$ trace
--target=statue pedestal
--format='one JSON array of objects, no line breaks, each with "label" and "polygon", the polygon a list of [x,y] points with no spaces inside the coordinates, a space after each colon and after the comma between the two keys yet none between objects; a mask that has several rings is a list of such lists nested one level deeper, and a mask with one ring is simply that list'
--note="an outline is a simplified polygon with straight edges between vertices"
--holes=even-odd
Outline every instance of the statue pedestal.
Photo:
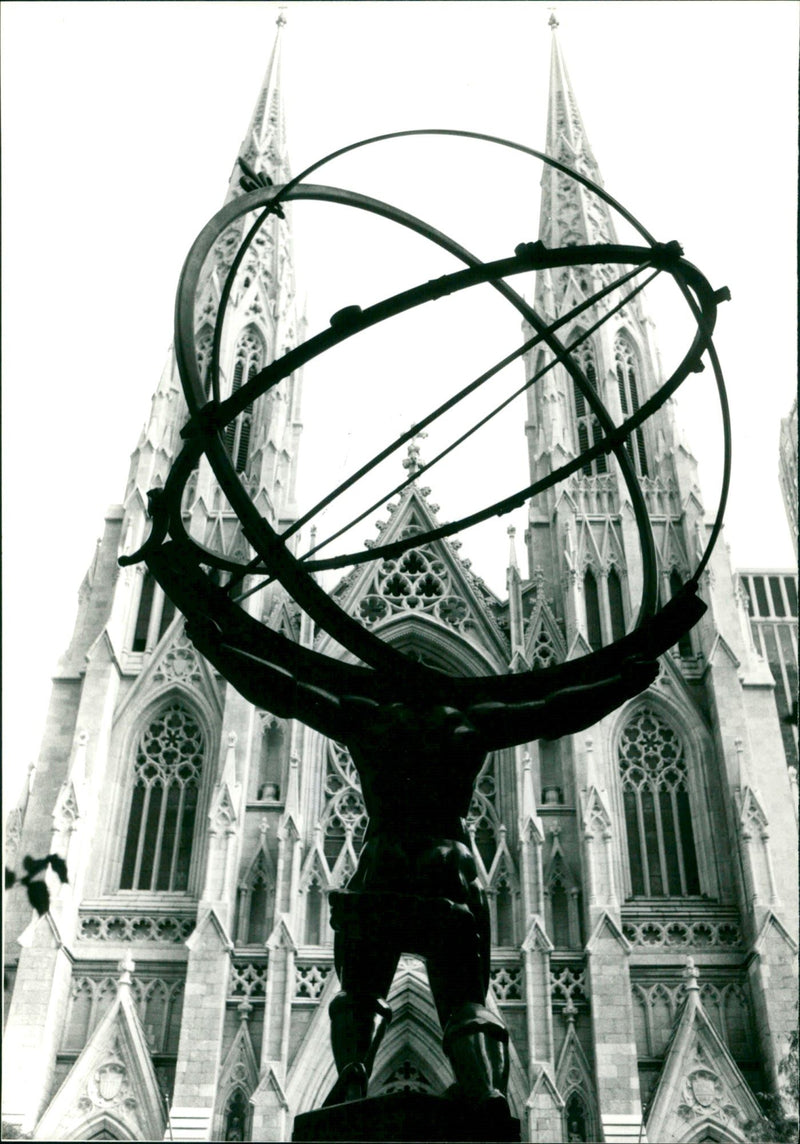
[{"label": "statue pedestal", "polygon": [[295,1120],[292,1142],[327,1141],[389,1141],[404,1142],[419,1141],[520,1142],[520,1121],[495,1108],[482,1112],[457,1101],[421,1093],[407,1092],[393,1094],[340,1104],[299,1115]]}]

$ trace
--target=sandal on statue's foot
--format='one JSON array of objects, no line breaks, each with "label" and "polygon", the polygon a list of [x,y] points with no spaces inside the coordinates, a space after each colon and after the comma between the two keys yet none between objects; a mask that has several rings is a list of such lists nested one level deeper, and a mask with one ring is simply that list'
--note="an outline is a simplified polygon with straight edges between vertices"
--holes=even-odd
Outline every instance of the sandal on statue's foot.
[{"label": "sandal on statue's foot", "polygon": [[352,1062],[343,1069],[322,1107],[349,1102],[366,1098],[368,1083],[368,1076],[364,1065],[360,1062]]}]

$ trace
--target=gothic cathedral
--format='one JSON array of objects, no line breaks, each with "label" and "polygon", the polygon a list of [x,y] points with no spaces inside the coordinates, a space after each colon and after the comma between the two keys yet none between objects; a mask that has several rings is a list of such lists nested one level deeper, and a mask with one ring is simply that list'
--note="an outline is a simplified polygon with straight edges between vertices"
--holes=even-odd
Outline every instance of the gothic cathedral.
[{"label": "gothic cathedral", "polygon": [[[7,865],[54,851],[66,857],[70,875],[45,916],[34,919],[22,893],[9,895],[6,919],[7,1010],[3,1091],[4,1121],[39,1140],[288,1140],[296,1114],[318,1107],[335,1080],[327,1008],[336,988],[326,896],[353,873],[366,823],[357,777],[344,747],[246,702],[192,649],[179,616],[142,565],[119,570],[118,556],[135,551],[148,531],[147,493],[165,480],[187,414],[173,361],[168,362],[132,460],[123,504],[113,506],[82,588],[73,639],[57,669],[41,753],[7,826]],[[500,1013],[511,1035],[510,1105],[528,1141],[743,1141],[759,1112],[754,1093],[774,1089],[796,1013],[796,815],[771,676],[756,648],[722,543],[700,585],[709,611],[667,656],[651,689],[583,734],[494,753],[479,777],[468,822],[477,868],[488,892],[494,933],[489,1006]],[[637,530],[613,457],[601,458],[530,504],[522,572],[511,535],[506,602],[494,597],[447,540],[409,550],[399,562],[350,573],[335,590],[340,604],[403,650],[446,672],[501,674],[579,656],[623,635],[641,590]],[[220,358],[229,393],[304,335],[295,304],[290,221],[272,216],[241,270]],[[708,532],[695,467],[667,404],[631,440],[630,451],[649,505],[665,601],[689,574]],[[264,516],[281,530],[298,517],[293,498],[300,436],[301,377],[294,374],[226,431],[228,452]],[[452,1081],[422,960],[403,957],[389,999],[394,1015],[373,1070],[370,1092],[443,1092]],[[619,422],[661,383],[652,327],[634,299],[580,346],[583,369]],[[532,480],[566,461],[594,438],[593,415],[560,366],[530,389],[525,431]],[[539,237],[547,246],[615,240],[612,217],[585,189],[548,167],[543,177]],[[241,156],[278,184],[289,178],[280,78],[280,29]],[[547,153],[600,182],[554,31],[547,129]],[[205,460],[188,486],[184,513],[194,536],[224,552],[246,558],[247,546]],[[603,285],[603,266],[586,277],[572,270],[539,274],[536,308],[552,320]],[[335,654],[326,637],[278,590],[253,596],[255,614],[299,643]],[[429,528],[438,509],[415,482],[387,510],[382,539]],[[196,306],[200,349],[208,357],[221,282],[238,244],[220,245]],[[529,376],[544,364],[535,350],[524,364]]]}]

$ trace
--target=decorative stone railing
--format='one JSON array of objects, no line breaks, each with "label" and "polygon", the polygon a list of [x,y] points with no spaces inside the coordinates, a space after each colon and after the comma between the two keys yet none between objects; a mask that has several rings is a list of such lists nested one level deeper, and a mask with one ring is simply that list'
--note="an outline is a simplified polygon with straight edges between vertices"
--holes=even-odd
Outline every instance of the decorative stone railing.
[{"label": "decorative stone railing", "polygon": [[717,951],[740,950],[743,944],[741,928],[734,916],[723,917],[693,918],[655,921],[651,919],[631,918],[623,921],[622,930],[624,935],[636,950],[706,950]]},{"label": "decorative stone railing", "polygon": [[229,997],[238,999],[245,998],[251,1001],[256,1000],[263,1001],[266,994],[267,962],[265,957],[264,960],[259,962],[235,960],[232,966],[229,984]]},{"label": "decorative stone railing", "polygon": [[78,940],[89,942],[136,942],[177,944],[184,943],[195,927],[195,915],[157,914],[153,915],[91,912],[82,913],[79,918]]}]

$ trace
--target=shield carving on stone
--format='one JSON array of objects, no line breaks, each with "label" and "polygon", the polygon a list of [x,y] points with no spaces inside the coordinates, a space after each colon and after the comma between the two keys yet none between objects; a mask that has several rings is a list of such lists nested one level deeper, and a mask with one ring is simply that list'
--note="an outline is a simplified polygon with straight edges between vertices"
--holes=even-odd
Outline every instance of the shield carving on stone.
[{"label": "shield carving on stone", "polygon": [[709,1071],[699,1070],[689,1078],[691,1088],[696,1104],[705,1109],[718,1102],[719,1096],[719,1082],[717,1077]]},{"label": "shield carving on stone", "polygon": [[126,1078],[126,1069],[120,1062],[109,1062],[99,1068],[95,1073],[93,1078],[94,1082],[93,1086],[99,1099],[97,1103],[112,1104],[120,1098]]}]

